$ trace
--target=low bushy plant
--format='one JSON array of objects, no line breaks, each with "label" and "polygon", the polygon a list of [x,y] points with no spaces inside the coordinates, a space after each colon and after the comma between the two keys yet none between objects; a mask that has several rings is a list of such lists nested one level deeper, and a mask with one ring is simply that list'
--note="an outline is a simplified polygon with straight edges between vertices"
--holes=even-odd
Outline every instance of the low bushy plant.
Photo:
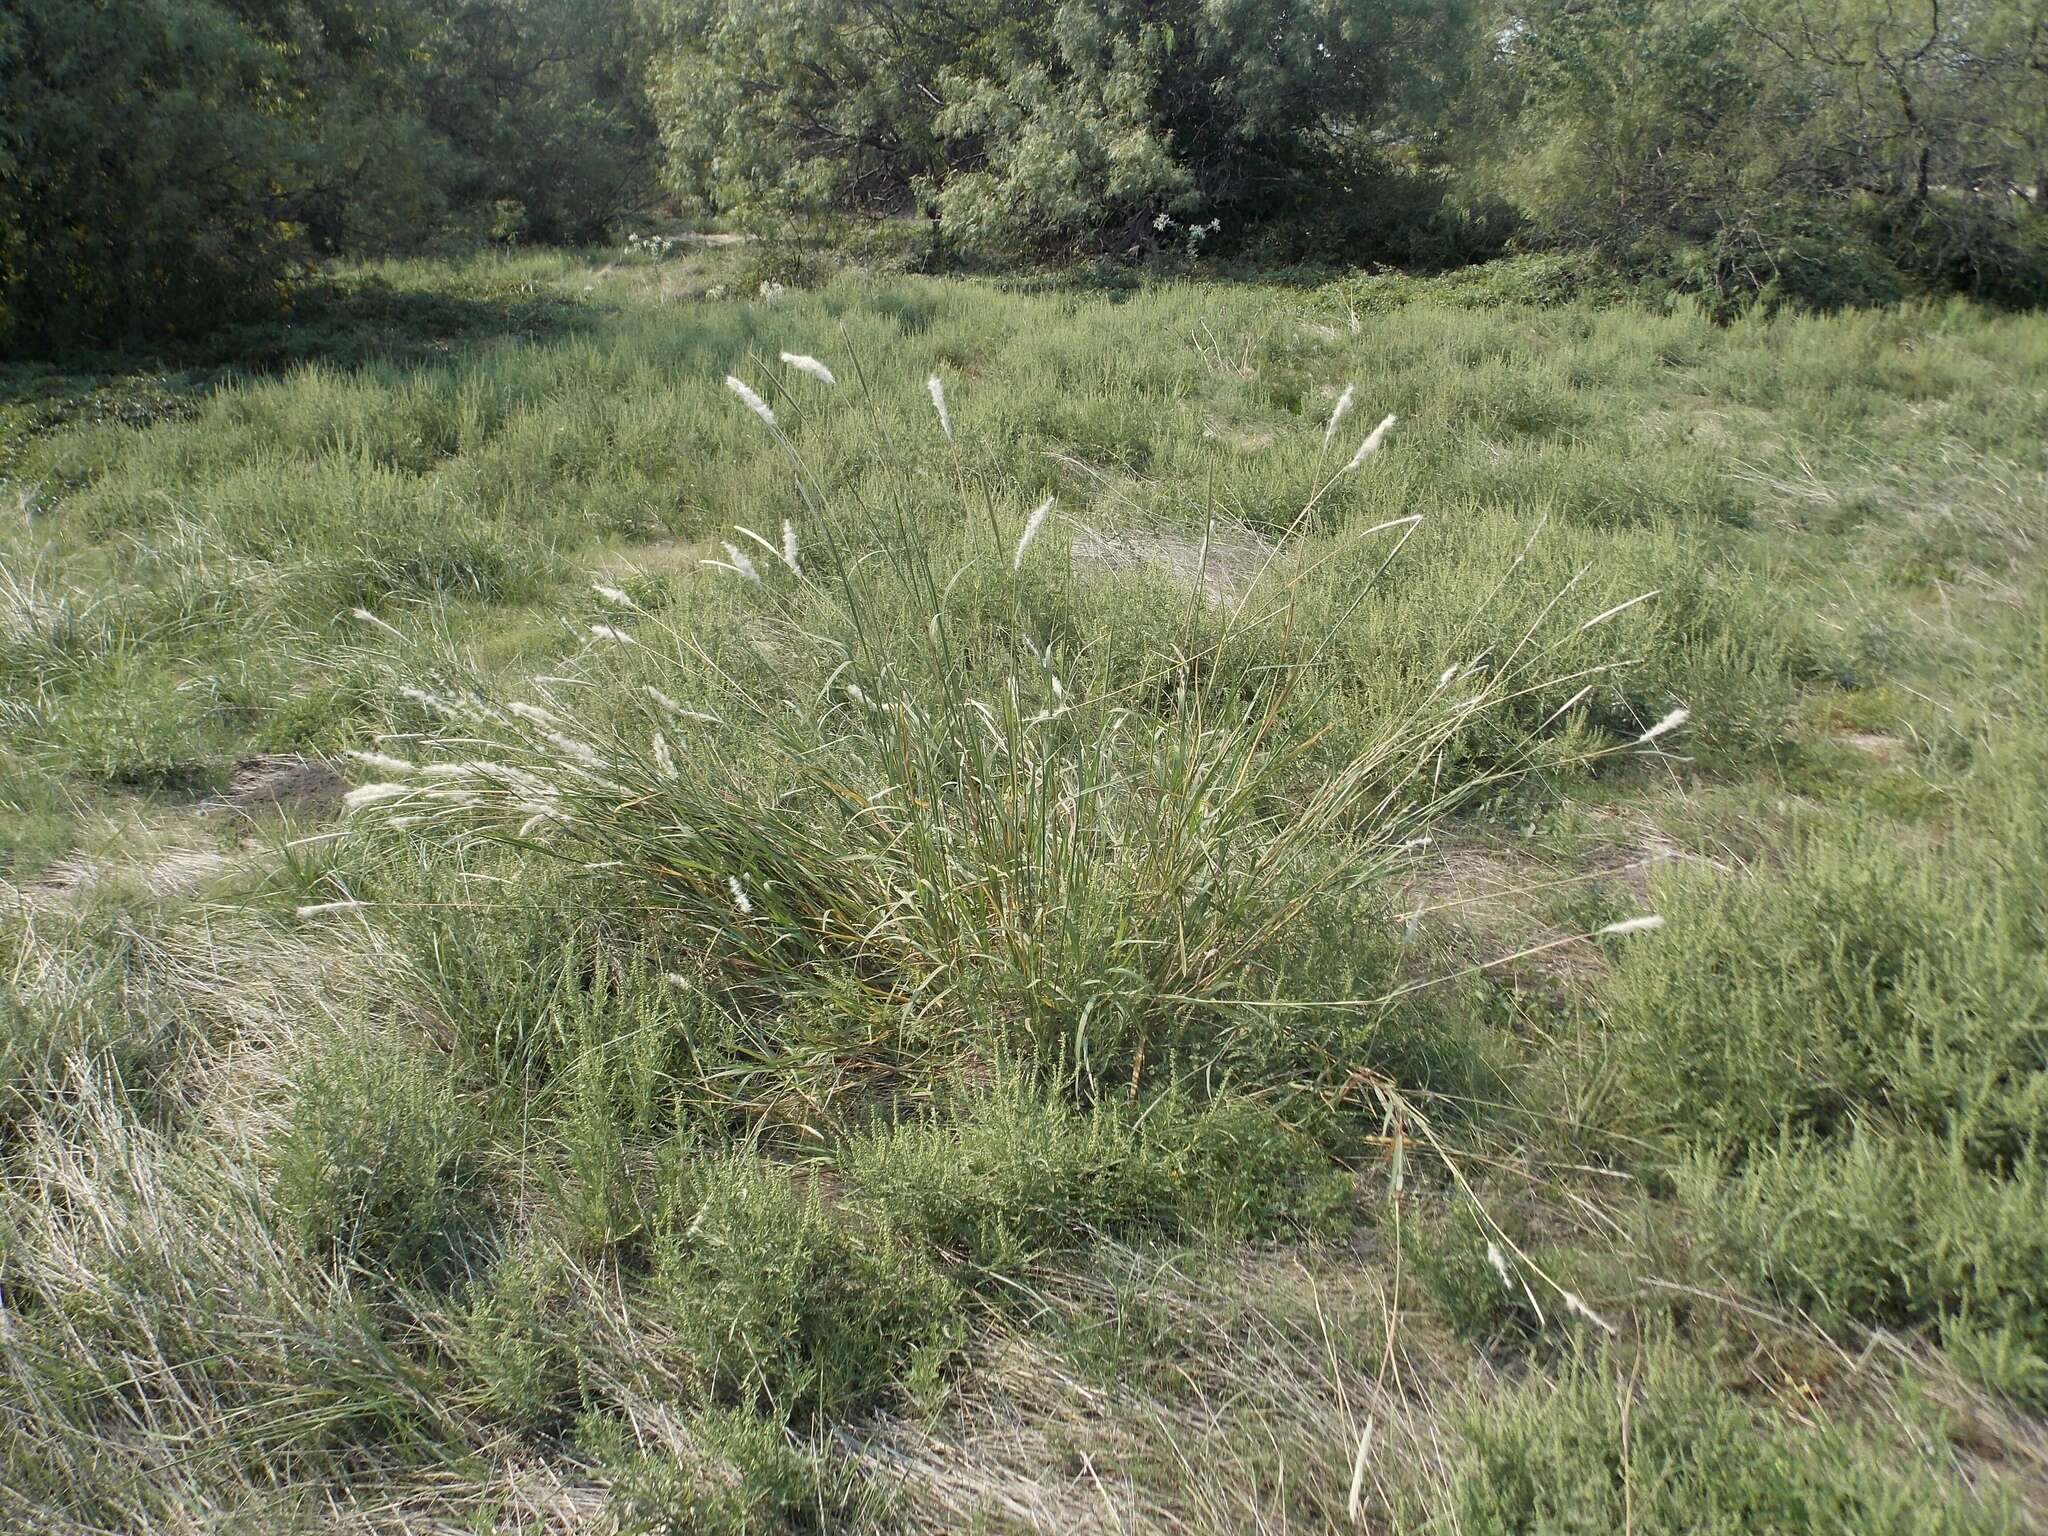
[{"label": "low bushy plant", "polygon": [[1536,1531],[1622,1530],[1703,1536],[1774,1530],[1830,1536],[1976,1536],[2022,1529],[2016,1510],[1995,1498],[1981,1501],[1959,1493],[1937,1455],[1865,1442],[1855,1432],[1827,1425],[1798,1429],[1727,1391],[1670,1341],[1654,1341],[1633,1371],[1598,1353],[1570,1362],[1556,1382],[1534,1377],[1511,1397],[1465,1417],[1445,1504],[1462,1531],[1489,1536]]},{"label": "low bushy plant", "polygon": [[680,1154],[662,1198],[649,1300],[671,1324],[715,1401],[804,1421],[841,1419],[888,1400],[913,1373],[929,1371],[960,1344],[955,1291],[914,1245],[831,1207],[802,1174],[738,1154]]},{"label": "low bushy plant", "polygon": [[276,1153],[276,1194],[282,1208],[314,1253],[369,1276],[444,1286],[472,1271],[481,1256],[486,1229],[483,1122],[427,1059],[368,1034],[351,1033],[334,1040],[308,1059],[297,1078],[292,1117]]},{"label": "low bushy plant", "polygon": [[1331,1168],[1326,1152],[1264,1106],[1242,1099],[1193,1104],[1169,1093],[1143,1105],[1111,1101],[1085,1109],[1019,1081],[1005,1081],[949,1118],[935,1117],[878,1128],[853,1140],[842,1158],[848,1173],[891,1223],[996,1277],[1024,1273],[1056,1251],[1081,1247],[1100,1235],[1128,1239],[1144,1234],[1264,1235],[1327,1230],[1349,1204],[1350,1180]]}]

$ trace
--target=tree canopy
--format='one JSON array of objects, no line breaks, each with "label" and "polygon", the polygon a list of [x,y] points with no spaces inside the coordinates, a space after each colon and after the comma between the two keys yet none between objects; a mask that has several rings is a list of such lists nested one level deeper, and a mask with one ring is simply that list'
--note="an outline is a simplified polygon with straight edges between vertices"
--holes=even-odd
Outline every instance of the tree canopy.
[{"label": "tree canopy", "polygon": [[0,15],[0,339],[17,346],[174,335],[272,304],[316,258],[463,237],[588,242],[652,202],[768,223],[821,214],[921,217],[930,261],[1207,256],[1446,267],[1520,247],[1578,250],[1618,271],[1735,305],[1775,297],[1828,305],[1938,289],[2034,303],[2048,294],[2048,0],[13,0]]}]

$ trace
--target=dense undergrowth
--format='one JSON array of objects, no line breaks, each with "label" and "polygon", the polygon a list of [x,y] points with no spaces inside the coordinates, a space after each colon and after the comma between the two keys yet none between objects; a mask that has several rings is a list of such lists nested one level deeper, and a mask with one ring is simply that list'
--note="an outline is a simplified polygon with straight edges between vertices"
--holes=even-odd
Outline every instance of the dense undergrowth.
[{"label": "dense undergrowth", "polygon": [[[1713,323],[1695,310],[1169,284],[1112,295],[894,277],[728,299],[744,250],[672,263],[535,256],[384,274],[450,330],[243,382],[10,375],[0,654],[6,1013],[0,1024],[1,1513],[34,1529],[791,1529],[2012,1530],[2048,1498],[2048,1201],[2042,1163],[2048,693],[2038,541],[2040,322],[1957,306]],[[538,334],[468,324],[508,292],[572,317]],[[248,785],[318,759],[349,774],[281,797]]]}]

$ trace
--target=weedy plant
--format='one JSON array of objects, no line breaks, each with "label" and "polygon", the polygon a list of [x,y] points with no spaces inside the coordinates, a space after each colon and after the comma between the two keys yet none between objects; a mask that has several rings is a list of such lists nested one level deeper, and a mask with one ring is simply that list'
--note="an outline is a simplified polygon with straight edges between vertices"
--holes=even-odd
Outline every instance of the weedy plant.
[{"label": "weedy plant", "polygon": [[[1453,660],[1401,717],[1333,762],[1323,751],[1316,706],[1346,681],[1326,660],[1332,637],[1373,592],[1422,518],[1408,515],[1353,534],[1383,551],[1328,614],[1325,633],[1294,637],[1303,593],[1335,559],[1301,559],[1295,538],[1341,482],[1365,471],[1396,423],[1389,415],[1321,482],[1236,609],[1214,614],[1193,598],[1173,648],[1120,675],[1034,634],[1028,586],[1053,503],[1008,526],[996,508],[928,508],[834,489],[804,458],[766,397],[735,376],[726,383],[785,452],[797,501],[778,541],[741,527],[716,565],[745,586],[762,624],[810,649],[820,681],[808,697],[746,686],[704,642],[615,586],[597,588],[610,613],[573,669],[536,683],[536,699],[498,700],[466,687],[411,691],[436,722],[416,740],[417,761],[372,758],[391,777],[354,790],[349,804],[400,829],[508,845],[584,868],[614,905],[625,898],[687,958],[687,979],[746,1009],[828,981],[851,988],[870,1017],[889,1020],[894,1061],[1016,1053],[1059,1073],[1082,1098],[1141,1088],[1164,1061],[1180,1076],[1242,1065],[1231,1038],[1256,1022],[1264,1063],[1335,1086],[1354,1065],[1334,1048],[1342,1027],[1408,991],[1307,997],[1292,959],[1350,896],[1382,883],[1450,807],[1513,776],[1512,766],[1449,783],[1442,764],[1477,723],[1535,696],[1552,701],[1545,724],[1563,721],[1614,663],[1555,671],[1554,646],[1633,607],[1569,615],[1569,583],[1510,645]],[[1256,636],[1290,632],[1286,664],[1237,665]],[[969,605],[955,596],[979,565],[1008,586]],[[1639,738],[1649,747],[1686,718],[1679,709]],[[953,437],[938,376],[929,385],[940,429]],[[1592,741],[1578,761],[1631,748]]]}]

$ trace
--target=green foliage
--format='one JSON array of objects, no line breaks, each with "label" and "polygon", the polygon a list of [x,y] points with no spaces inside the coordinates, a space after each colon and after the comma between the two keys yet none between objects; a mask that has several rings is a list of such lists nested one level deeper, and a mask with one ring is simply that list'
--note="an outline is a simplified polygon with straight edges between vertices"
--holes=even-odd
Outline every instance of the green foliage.
[{"label": "green foliage", "polygon": [[1989,1382],[2036,1406],[2048,1403],[2048,1170],[2036,1160],[2003,1177],[1986,1173],[1954,1146],[1860,1130],[1829,1145],[1797,1144],[1749,1159],[1731,1176],[1711,1160],[1688,1164],[1678,1175],[1679,1193],[1704,1226],[1762,1285],[1806,1307],[1828,1326],[1936,1327],[1944,1342],[1958,1334],[1970,1343],[1958,1362],[1967,1369],[1980,1361],[1994,1370]]},{"label": "green foliage", "polygon": [[393,229],[431,214],[435,197],[419,168],[425,149],[402,116],[388,112],[397,7],[333,3],[288,7],[205,0],[27,0],[0,21],[0,116],[10,127],[0,150],[0,340],[58,349],[105,337],[188,335],[237,316],[277,311],[285,284],[328,231],[316,219],[315,192],[339,201],[348,227]]},{"label": "green foliage", "polygon": [[1981,794],[1997,839],[1924,856],[1873,839],[1843,838],[1802,848],[1784,876],[1675,887],[1668,892],[1669,942],[1628,952],[1611,993],[1609,1018],[1631,1102],[1657,1108],[1654,1124],[1670,1142],[1696,1149],[1677,1179],[1681,1195],[1703,1225],[1760,1281],[1834,1323],[1925,1325],[1964,1336],[2004,1383],[2040,1402],[2048,1370],[2048,1294],[2039,1281],[2047,1262],[2048,1196],[2042,1160],[2048,1116],[2048,977],[2042,970],[2048,843],[2037,770],[2002,764]]},{"label": "green foliage", "polygon": [[[82,1072],[138,1115],[153,1114],[188,1044],[190,1021],[152,995],[146,984],[129,980],[127,963],[138,940],[115,925],[100,935],[96,963],[58,961],[42,950],[33,929],[21,922],[0,927],[0,961],[17,981],[0,994],[0,1157],[32,1127],[40,1107],[70,1090],[74,1074]],[[47,966],[42,986],[31,991],[22,981]]]},{"label": "green foliage", "polygon": [[741,1409],[708,1408],[690,1416],[690,1456],[679,1458],[632,1451],[618,1424],[588,1421],[579,1436],[582,1449],[600,1461],[612,1479],[609,1502],[622,1530],[635,1536],[784,1536],[788,1533],[826,1532],[854,1527],[873,1501],[869,1490],[845,1468],[814,1449],[795,1442],[777,1420]]},{"label": "green foliage", "polygon": [[458,208],[489,213],[491,239],[588,243],[602,239],[618,217],[646,203],[654,133],[639,75],[650,48],[631,0],[438,0],[422,8],[415,72],[419,116],[452,157],[447,195]]},{"label": "green foliage", "polygon": [[559,1426],[574,1402],[577,1379],[573,1318],[558,1296],[562,1266],[537,1247],[511,1249],[499,1255],[468,1296],[457,1352],[478,1383],[485,1412],[523,1433],[540,1433]]},{"label": "green foliage", "polygon": [[2039,27],[2028,33],[2003,6],[1901,8],[1864,0],[1824,0],[1796,8],[1738,0],[1703,5],[1644,0],[1522,6],[1497,66],[1518,92],[1496,131],[1506,193],[1529,215],[1532,239],[1568,248],[1598,248],[1625,269],[1733,309],[1788,301],[1822,309],[1889,302],[1916,285],[2024,302],[2040,298],[2042,233],[2039,201],[2020,190],[2037,177],[2048,112],[2038,59]]},{"label": "green foliage", "polygon": [[1796,1141],[1845,1139],[1862,1118],[1951,1142],[1967,1165],[1998,1172],[2038,1154],[2041,1129],[2048,1121],[2048,1075],[2042,1068],[2043,1029],[2048,1027],[2048,978],[2040,970],[2042,893],[2048,884],[2040,837],[2022,834],[1963,874],[1955,854],[1933,861],[1871,839],[1810,846],[1783,880],[1752,879],[1670,888],[1663,909],[1670,921],[1669,942],[1629,950],[1611,995],[1610,1021],[1640,1103],[1658,1106],[1665,1126],[1741,1157],[1770,1151],[1783,1135]]},{"label": "green foliage", "polygon": [[976,1100],[952,1121],[935,1118],[881,1127],[854,1139],[842,1158],[848,1173],[897,1229],[914,1234],[997,1278],[1024,1273],[1056,1251],[1082,1246],[1094,1237],[1194,1231],[1247,1236],[1326,1229],[1348,1203],[1349,1179],[1331,1169],[1318,1146],[1263,1107],[1240,1099],[1195,1106],[1168,1094],[1140,1107],[1113,1102],[1085,1110],[1012,1081]]},{"label": "green foliage", "polygon": [[474,1268],[483,1234],[483,1127],[473,1107],[451,1090],[430,1062],[362,1034],[336,1039],[301,1069],[291,1124],[276,1152],[277,1199],[313,1251],[371,1275],[446,1285]]},{"label": "green foliage", "polygon": [[914,1372],[929,1373],[960,1346],[955,1290],[914,1245],[830,1209],[799,1172],[774,1167],[746,1155],[682,1153],[664,1191],[651,1292],[652,1306],[673,1326],[717,1402],[805,1420],[845,1418],[888,1400]]},{"label": "green foliage", "polygon": [[1959,1497],[1934,1456],[1860,1442],[1853,1433],[1830,1427],[1794,1430],[1721,1388],[1671,1342],[1651,1345],[1639,1374],[1623,1375],[1616,1361],[1594,1355],[1569,1366],[1557,1384],[1534,1380],[1508,1401],[1467,1417],[1446,1503],[1460,1530],[1475,1533],[1619,1530],[1721,1536],[1764,1530],[1798,1531],[1818,1536],[1940,1536],[2019,1530],[2016,1513],[1996,1502]]},{"label": "green foliage", "polygon": [[[1001,261],[1025,252],[1202,252],[1219,232],[1284,216],[1316,222],[1324,249],[1363,237],[1389,249],[1390,229],[1421,225],[1435,214],[1441,190],[1362,146],[1425,79],[1451,62],[1472,20],[1466,8],[1393,4],[1099,6],[1040,0],[1023,8],[911,6],[908,25],[889,8],[845,0],[825,6],[771,7],[726,0],[666,8],[673,49],[658,67],[654,92],[671,183],[681,195],[729,212],[776,215],[838,206],[901,212],[917,198],[928,204],[953,248]],[[1445,254],[1475,242],[1444,225],[1436,237]]]},{"label": "green foliage", "polygon": [[429,7],[333,0],[291,6],[226,0],[25,0],[0,20],[0,344],[58,353],[88,344],[181,342],[239,320],[274,318],[288,307],[288,291],[317,255],[409,247],[500,204],[513,208],[506,237],[595,239],[618,214],[645,202],[652,133],[639,83],[640,43],[623,0],[602,10],[558,0],[442,0]]},{"label": "green foliage", "polygon": [[1523,1345],[1536,1336],[1544,1321],[1532,1285],[1522,1279],[1522,1266],[1508,1255],[1496,1232],[1469,1201],[1461,1200],[1445,1214],[1415,1234],[1412,1258],[1416,1279],[1457,1336],[1472,1345],[1491,1350]]},{"label": "green foliage", "polygon": [[950,238],[985,254],[1035,247],[1149,250],[1178,243],[1194,254],[1219,230],[1287,215],[1314,217],[1318,204],[1348,202],[1389,168],[1361,148],[1392,115],[1407,81],[1426,72],[1460,41],[1465,8],[1396,4],[1087,5],[1051,5],[1041,33],[1008,49],[1001,69],[975,79],[956,72],[937,122],[949,142],[977,152],[938,189],[937,204]]}]

